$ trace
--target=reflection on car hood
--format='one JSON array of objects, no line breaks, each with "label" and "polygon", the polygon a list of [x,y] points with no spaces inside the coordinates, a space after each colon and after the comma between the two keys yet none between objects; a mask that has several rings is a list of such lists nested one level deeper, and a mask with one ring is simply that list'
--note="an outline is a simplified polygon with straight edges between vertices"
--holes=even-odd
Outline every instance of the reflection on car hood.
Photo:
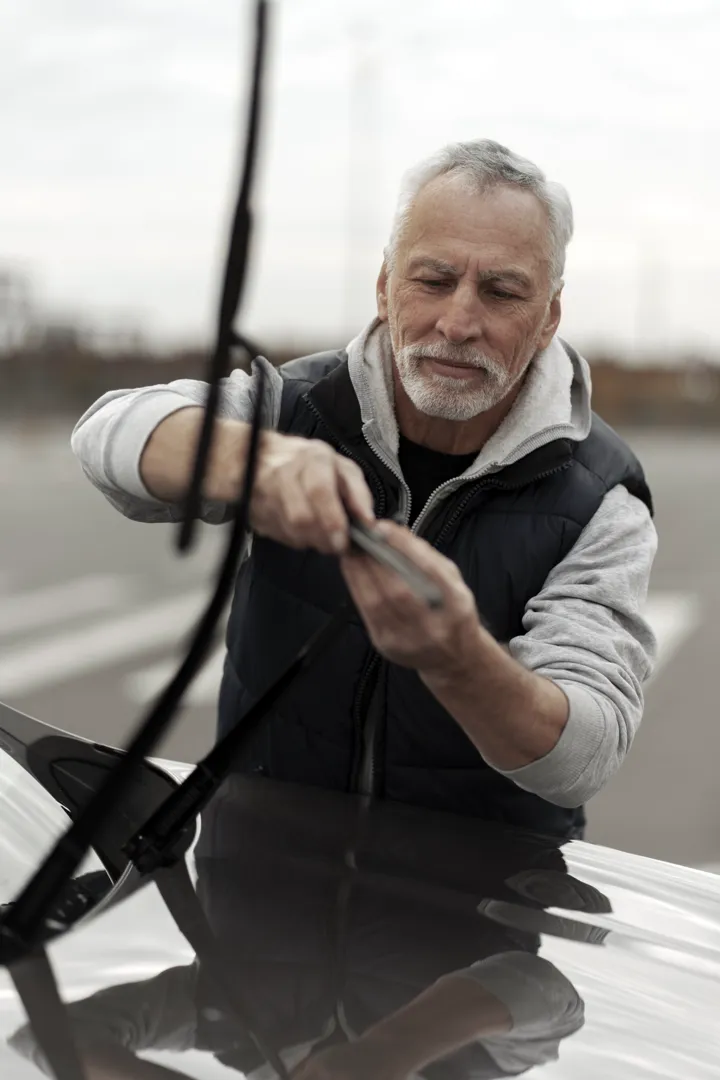
[{"label": "reflection on car hood", "polygon": [[[256,779],[232,778],[208,810],[190,863],[199,898],[226,961],[222,988],[202,959],[198,961],[152,885],[52,944],[50,954],[80,1043],[104,1043],[127,1057],[135,1052],[200,1080],[230,1075],[272,1076],[228,998],[247,1003],[253,1023],[290,1067],[309,1054],[322,1055],[345,1076],[375,1076],[374,1054],[387,1054],[398,1075],[441,1080],[521,1074],[592,1079],[720,1077],[720,878],[576,841],[565,843],[454,816]],[[4,1080],[41,1075],[42,1060],[26,1028],[5,972],[0,985],[0,1075]],[[180,763],[159,762],[178,781],[190,768]],[[3,832],[0,853],[17,839]]]}]

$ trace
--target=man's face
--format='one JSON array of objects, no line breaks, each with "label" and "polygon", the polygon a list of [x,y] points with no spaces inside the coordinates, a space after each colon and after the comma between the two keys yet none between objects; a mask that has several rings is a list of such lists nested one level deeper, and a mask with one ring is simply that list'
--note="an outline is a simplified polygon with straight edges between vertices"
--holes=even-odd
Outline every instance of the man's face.
[{"label": "man's face", "polygon": [[417,196],[390,271],[383,267],[378,282],[378,314],[388,322],[398,375],[412,404],[423,413],[449,420],[467,420],[495,406],[516,387],[536,353],[549,345],[560,319],[560,298],[551,294],[548,223],[545,208],[531,193],[506,186],[479,192],[459,173],[433,179]]}]

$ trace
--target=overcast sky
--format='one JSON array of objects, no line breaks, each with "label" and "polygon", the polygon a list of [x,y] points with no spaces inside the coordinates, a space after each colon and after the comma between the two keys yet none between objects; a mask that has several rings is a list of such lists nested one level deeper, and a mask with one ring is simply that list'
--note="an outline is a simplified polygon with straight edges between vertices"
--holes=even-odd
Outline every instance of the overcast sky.
[{"label": "overcast sky", "polygon": [[[241,322],[261,340],[343,342],[373,314],[374,283],[401,173],[410,164],[449,140],[489,136],[532,158],[571,191],[577,230],[568,258],[563,332],[580,346],[720,349],[720,208],[717,191],[720,172],[720,0],[443,0],[276,0],[272,21],[273,46],[258,193],[252,282]],[[39,302],[55,311],[67,309],[106,324],[139,323],[150,335],[167,343],[210,336],[240,143],[240,104],[245,95],[251,5],[248,0],[0,0],[0,262],[23,265],[33,278]]]}]

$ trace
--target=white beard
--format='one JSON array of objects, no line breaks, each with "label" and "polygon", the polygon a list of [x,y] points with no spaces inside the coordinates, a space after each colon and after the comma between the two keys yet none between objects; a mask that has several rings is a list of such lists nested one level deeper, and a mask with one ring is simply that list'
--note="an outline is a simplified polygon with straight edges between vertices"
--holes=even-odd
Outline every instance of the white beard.
[{"label": "white beard", "polygon": [[[411,402],[420,412],[433,417],[456,421],[466,421],[492,408],[505,398],[524,375],[527,365],[518,373],[512,374],[496,360],[469,346],[452,346],[446,342],[407,346],[395,352],[395,359],[401,383]],[[469,387],[466,380],[443,375],[422,369],[424,358],[467,364],[484,373],[482,385]]]}]

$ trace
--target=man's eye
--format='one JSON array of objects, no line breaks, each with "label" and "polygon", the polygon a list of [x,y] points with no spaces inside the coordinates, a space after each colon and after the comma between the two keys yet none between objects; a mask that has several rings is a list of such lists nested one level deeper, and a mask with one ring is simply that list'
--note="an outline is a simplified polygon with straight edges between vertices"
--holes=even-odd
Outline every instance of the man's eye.
[{"label": "man's eye", "polygon": [[442,288],[448,286],[449,282],[445,279],[416,279],[422,284],[429,288],[437,290]]},{"label": "man's eye", "polygon": [[500,289],[491,289],[490,291],[491,295],[498,299],[507,300],[514,299],[518,299],[517,295],[507,291]]}]

